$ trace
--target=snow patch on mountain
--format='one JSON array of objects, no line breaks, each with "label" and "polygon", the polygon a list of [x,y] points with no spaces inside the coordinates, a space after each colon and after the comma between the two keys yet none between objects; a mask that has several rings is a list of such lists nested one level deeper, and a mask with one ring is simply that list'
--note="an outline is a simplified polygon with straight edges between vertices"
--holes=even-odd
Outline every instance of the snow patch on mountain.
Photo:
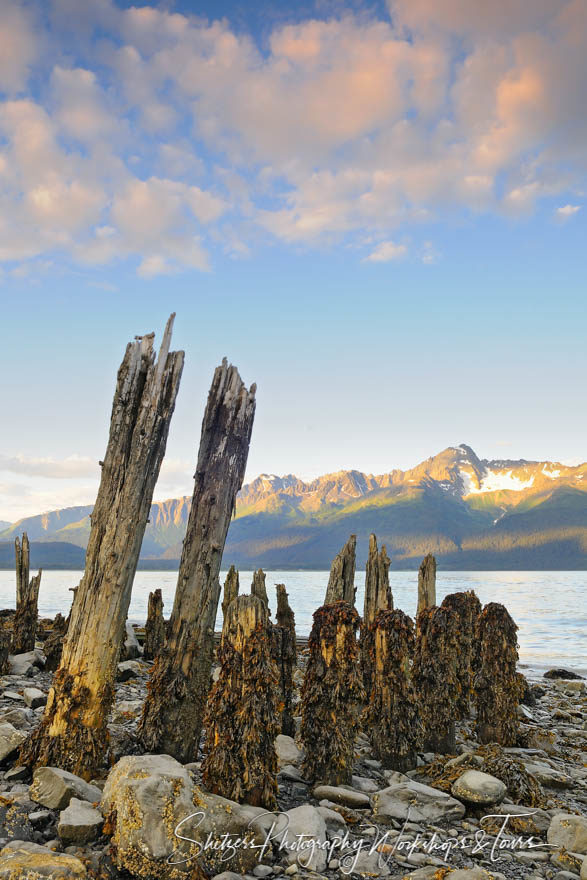
[{"label": "snow patch on mountain", "polygon": [[522,491],[533,486],[534,482],[533,476],[527,480],[523,480],[513,474],[512,470],[505,472],[494,471],[490,469],[486,470],[478,486],[474,482],[471,475],[461,469],[460,474],[464,484],[465,494],[478,494],[499,491]]},{"label": "snow patch on mountain", "polygon": [[558,469],[548,470],[546,464],[542,469],[542,474],[547,477],[551,479],[557,479],[560,475],[561,471]]}]

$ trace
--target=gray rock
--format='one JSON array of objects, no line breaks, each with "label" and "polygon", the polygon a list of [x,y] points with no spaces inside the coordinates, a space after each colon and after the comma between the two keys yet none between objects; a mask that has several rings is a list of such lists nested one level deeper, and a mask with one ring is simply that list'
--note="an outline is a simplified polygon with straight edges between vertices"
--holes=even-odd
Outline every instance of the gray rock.
[{"label": "gray rock", "polygon": [[262,864],[259,864],[254,867],[252,872],[255,877],[265,878],[273,875],[273,870],[271,866],[266,865]]},{"label": "gray rock", "polygon": [[141,665],[135,660],[129,660],[118,663],[117,668],[117,673],[116,677],[117,681],[122,682],[138,677],[141,672]]},{"label": "gray rock", "polygon": [[32,651],[14,655],[9,655],[8,660],[10,672],[14,675],[26,676],[28,674],[35,671],[36,668],[44,669],[45,661],[45,656],[41,650],[37,649]]},{"label": "gray rock", "polygon": [[126,635],[121,655],[121,659],[124,661],[134,660],[141,655],[142,651],[138,641],[133,626],[128,620],[125,625]]},{"label": "gray rock", "polygon": [[66,844],[83,844],[96,839],[100,835],[103,823],[103,818],[101,812],[94,808],[88,803],[73,797],[65,810],[61,811],[57,829],[60,839]]},{"label": "gray rock", "polygon": [[433,822],[443,819],[451,820],[463,818],[466,809],[463,804],[442,791],[410,780],[411,781],[394,784],[372,795],[371,801],[375,818],[384,821],[388,821],[392,819],[410,820],[414,822]]},{"label": "gray rock", "polygon": [[0,761],[6,759],[17,751],[26,738],[26,735],[17,730],[12,724],[3,721],[0,725]]},{"label": "gray rock", "polygon": [[216,875],[211,880],[242,880],[242,875],[229,871],[224,871]]},{"label": "gray rock", "polygon": [[5,690],[2,695],[3,698],[9,700],[16,702],[24,702],[24,697],[19,693],[15,691],[9,690]]},{"label": "gray rock", "polygon": [[571,852],[582,854],[587,854],[587,817],[571,814],[559,813],[553,817],[547,833],[547,842]]},{"label": "gray rock", "polygon": [[585,682],[581,680],[570,681],[559,680],[555,682],[555,686],[558,691],[565,694],[583,694],[585,691]]},{"label": "gray rock", "polygon": [[543,833],[547,831],[551,822],[551,817],[547,811],[536,807],[512,804],[503,804],[495,806],[492,812],[500,815],[523,816],[527,816],[528,822],[533,823],[538,832]]},{"label": "gray rock", "polygon": [[308,804],[305,804],[282,813],[280,819],[285,821],[287,827],[275,834],[275,840],[279,841],[280,852],[285,854],[287,861],[298,864],[301,868],[320,873],[326,869],[328,854],[326,848],[327,839],[326,824],[318,809]]},{"label": "gray rock", "polygon": [[291,781],[298,782],[304,782],[304,780],[300,770],[293,765],[288,764],[281,767],[278,772],[278,775],[284,779]]},{"label": "gray rock", "polygon": [[127,720],[131,717],[136,717],[142,712],[143,700],[121,700],[115,704],[113,711],[113,720],[118,722]]},{"label": "gray rock", "polygon": [[353,808],[362,808],[369,807],[370,803],[370,799],[367,794],[342,787],[323,785],[318,785],[313,790],[313,796],[318,800],[327,799],[337,804],[341,804]]},{"label": "gray rock", "polygon": [[542,762],[525,762],[526,770],[531,774],[543,785],[552,788],[561,789],[573,787],[573,782],[572,778]]},{"label": "gray rock", "polygon": [[27,706],[33,709],[46,705],[47,699],[47,695],[42,691],[36,688],[25,688],[23,692],[24,701]]},{"label": "gray rock", "polygon": [[287,765],[296,765],[300,763],[303,757],[303,753],[298,747],[292,737],[281,734],[275,738],[275,746],[279,767]]},{"label": "gray rock", "polygon": [[87,877],[86,869],[80,860],[70,854],[56,853],[47,847],[32,843],[19,840],[13,840],[0,851],[0,880],[44,880],[80,880]]},{"label": "gray rock", "polygon": [[324,806],[318,806],[317,809],[320,814],[323,818],[326,824],[327,833],[330,838],[344,833],[344,829],[346,826],[346,821],[342,815],[336,811]]},{"label": "gray rock", "polygon": [[376,781],[371,778],[353,775],[352,778],[352,787],[358,791],[371,794],[380,789],[380,785]]},{"label": "gray rock", "polygon": [[35,827],[41,826],[42,827],[48,824],[51,820],[53,815],[51,811],[47,810],[36,810],[38,811],[33,811],[28,814],[28,818],[32,825]]},{"label": "gray rock", "polygon": [[471,769],[466,771],[452,784],[451,791],[453,796],[468,803],[484,806],[500,803],[506,795],[507,787],[502,781],[491,775]]},{"label": "gray rock", "polygon": [[31,800],[48,808],[62,810],[66,808],[73,797],[92,803],[100,802],[102,794],[101,790],[75,775],[56,767],[39,767],[34,771],[32,784],[29,792]]},{"label": "gray rock", "polygon": [[26,767],[17,765],[11,768],[5,772],[4,777],[4,781],[17,782],[25,779],[28,777],[30,770]]},{"label": "gray rock", "polygon": [[7,722],[13,725],[17,729],[28,728],[30,724],[29,715],[33,716],[29,709],[19,706],[13,706],[3,713],[2,722]]},{"label": "gray rock", "polygon": [[360,852],[357,858],[356,853],[351,853],[346,856],[342,856],[341,860],[342,870],[348,871],[352,866],[352,874],[367,877],[388,877],[391,873],[387,861],[389,857],[377,852],[370,853],[368,849]]}]

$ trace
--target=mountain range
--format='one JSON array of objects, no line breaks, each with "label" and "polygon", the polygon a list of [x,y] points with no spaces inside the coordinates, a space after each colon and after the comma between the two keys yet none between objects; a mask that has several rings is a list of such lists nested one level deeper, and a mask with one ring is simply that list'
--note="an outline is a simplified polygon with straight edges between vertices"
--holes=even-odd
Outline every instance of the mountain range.
[{"label": "mountain range", "polygon": [[[370,532],[376,533],[380,545],[385,543],[395,569],[416,568],[425,554],[432,551],[443,569],[587,570],[587,464],[571,467],[553,461],[483,460],[467,444],[448,448],[407,471],[395,470],[376,476],[354,470],[337,472],[306,482],[291,474],[283,477],[263,474],[240,490],[225,549],[223,567],[281,569],[326,569],[351,532],[357,534],[357,566],[364,566]],[[52,568],[83,568],[83,555],[89,534],[91,505],[52,511],[23,519],[0,530],[0,568],[14,567],[13,537],[26,530],[31,541],[31,565]],[[177,568],[191,500],[188,496],[153,504],[142,547],[141,568]]]}]

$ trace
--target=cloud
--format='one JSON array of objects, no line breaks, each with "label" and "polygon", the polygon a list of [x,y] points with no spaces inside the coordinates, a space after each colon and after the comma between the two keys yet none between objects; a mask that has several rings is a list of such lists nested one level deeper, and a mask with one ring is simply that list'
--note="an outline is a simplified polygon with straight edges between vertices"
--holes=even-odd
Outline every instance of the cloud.
[{"label": "cloud", "polygon": [[561,219],[567,219],[574,215],[581,210],[581,206],[577,205],[567,204],[557,208],[555,212],[556,216]]},{"label": "cloud", "polygon": [[452,212],[531,213],[540,201],[582,190],[587,170],[587,132],[583,88],[587,70],[587,8],[583,0],[497,0],[493,3],[463,3],[459,0],[392,0],[389,17],[346,14],[273,27],[261,52],[251,35],[232,29],[228,21],[208,21],[152,5],[124,8],[109,0],[80,6],[70,0],[52,0],[50,16],[42,18],[37,6],[6,2],[0,12],[9,53],[0,57],[0,83],[4,75],[7,100],[0,102],[0,261],[21,261],[56,253],[89,266],[133,259],[142,278],[184,270],[208,271],[215,247],[230,254],[247,254],[258,241],[275,239],[297,246],[320,246],[343,242],[356,246],[368,239],[387,243],[409,228],[411,241],[421,221],[433,223]]},{"label": "cloud", "polygon": [[81,477],[98,477],[100,473],[98,462],[87,457],[76,455],[72,455],[62,459],[31,457],[18,453],[12,456],[0,453],[0,472],[9,472],[32,476],[37,476],[56,479],[77,479]]},{"label": "cloud", "polygon": [[400,259],[407,254],[407,247],[402,244],[397,244],[391,241],[386,241],[379,244],[365,259],[366,262],[387,262]]}]

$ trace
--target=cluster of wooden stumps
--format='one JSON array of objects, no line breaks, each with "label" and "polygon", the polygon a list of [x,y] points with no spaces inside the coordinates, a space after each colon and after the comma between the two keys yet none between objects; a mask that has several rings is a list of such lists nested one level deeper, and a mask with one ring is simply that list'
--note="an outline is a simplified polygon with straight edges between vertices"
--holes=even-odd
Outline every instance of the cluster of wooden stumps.
[{"label": "cluster of wooden stumps", "polygon": [[[250,595],[239,595],[239,573],[232,567],[226,579],[223,602],[224,623],[218,655],[218,678],[211,686],[215,622],[220,596],[219,570],[228,529],[245,471],[255,410],[255,385],[247,390],[236,369],[225,361],[215,371],[204,415],[192,499],[171,618],[165,624],[160,590],[150,594],[144,656],[155,660],[137,733],[144,751],[170,754],[183,763],[196,760],[204,731],[203,780],[210,789],[230,798],[268,807],[275,806],[277,762],[274,741],[277,733],[296,734],[294,714],[295,624],[284,584],[277,585],[276,623],[272,624],[264,572],[255,572]],[[356,735],[360,726],[370,735],[375,753],[386,767],[404,770],[414,767],[418,750],[454,751],[454,724],[476,706],[478,739],[510,746],[515,743],[519,686],[516,670],[516,627],[503,606],[492,603],[482,609],[474,593],[454,594],[436,606],[434,557],[425,558],[419,573],[417,621],[395,608],[389,582],[390,557],[370,536],[362,619],[355,607],[355,535],[351,537],[333,562],[324,605],[315,612],[301,697],[299,737],[306,756],[301,770],[308,780],[337,784],[350,782]],[[29,765],[53,764],[90,779],[103,768],[108,752],[107,722],[114,696],[114,683],[138,556],[163,455],[183,366],[183,352],[170,352],[172,315],[156,359],[152,333],[130,342],[118,373],[107,448],[91,524],[84,577],[76,589],[69,619],[58,621],[51,664],[56,671],[42,722],[21,750],[20,762]],[[21,651],[33,646],[39,578],[28,581],[28,542],[23,541],[17,575],[21,600],[17,645]],[[65,633],[61,656],[58,650],[59,635]]]}]

